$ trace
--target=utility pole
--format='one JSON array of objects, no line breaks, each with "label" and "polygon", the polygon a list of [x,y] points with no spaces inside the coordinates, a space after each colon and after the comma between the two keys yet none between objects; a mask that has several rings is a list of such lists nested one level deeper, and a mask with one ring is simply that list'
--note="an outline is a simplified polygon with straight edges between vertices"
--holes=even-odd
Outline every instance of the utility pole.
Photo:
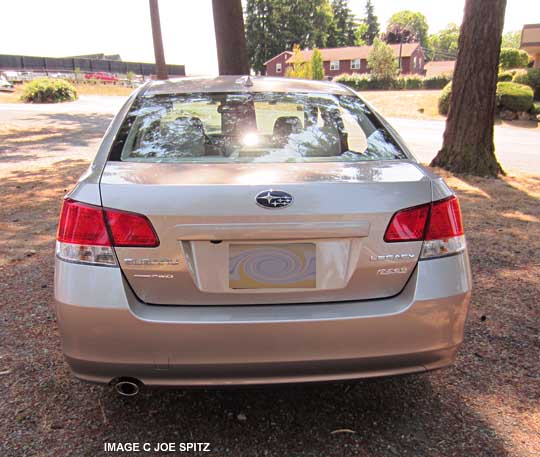
[{"label": "utility pole", "polygon": [[249,66],[244,27],[243,13],[241,0],[212,0],[215,32],[219,72],[220,75],[249,75]]},{"label": "utility pole", "polygon": [[149,0],[152,29],[154,50],[156,67],[156,76],[158,80],[164,80],[168,79],[167,69],[165,61],[164,52],[161,29],[159,13],[158,0]]}]

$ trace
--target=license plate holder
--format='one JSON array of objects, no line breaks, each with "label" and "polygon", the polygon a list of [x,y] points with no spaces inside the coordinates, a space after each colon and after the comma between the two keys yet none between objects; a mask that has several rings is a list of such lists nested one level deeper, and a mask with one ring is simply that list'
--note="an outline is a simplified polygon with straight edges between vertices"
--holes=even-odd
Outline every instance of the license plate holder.
[{"label": "license plate holder", "polygon": [[276,243],[238,244],[234,243],[229,245],[229,289],[316,289],[316,243]]}]

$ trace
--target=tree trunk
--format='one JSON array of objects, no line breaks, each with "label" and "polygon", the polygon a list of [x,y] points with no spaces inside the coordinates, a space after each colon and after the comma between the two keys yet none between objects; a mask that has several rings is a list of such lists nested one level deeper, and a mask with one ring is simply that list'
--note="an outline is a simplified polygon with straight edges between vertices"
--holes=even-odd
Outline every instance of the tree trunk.
[{"label": "tree trunk", "polygon": [[457,60],[452,83],[451,103],[445,129],[443,146],[430,165],[444,168],[453,172],[495,177],[505,173],[496,158],[493,138],[494,132],[494,120],[496,108],[496,90],[501,39],[503,29],[506,0],[466,0],[463,22],[461,26]]},{"label": "tree trunk", "polygon": [[165,61],[159,13],[158,2],[157,0],[149,0],[151,19],[154,49],[156,68],[156,75],[157,79],[162,80],[168,79],[167,69]]},{"label": "tree trunk", "polygon": [[215,33],[218,59],[219,75],[249,75],[249,66],[244,28],[243,12],[242,7],[241,0],[212,0]]}]

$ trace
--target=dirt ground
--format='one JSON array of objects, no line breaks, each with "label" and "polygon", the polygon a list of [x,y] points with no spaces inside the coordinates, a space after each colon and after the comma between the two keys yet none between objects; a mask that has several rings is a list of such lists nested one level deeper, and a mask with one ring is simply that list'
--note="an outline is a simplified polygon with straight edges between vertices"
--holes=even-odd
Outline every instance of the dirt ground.
[{"label": "dirt ground", "polygon": [[211,442],[211,456],[476,456],[540,456],[540,309],[538,301],[540,286],[540,176],[515,175],[498,180],[451,176],[443,173],[461,199],[474,276],[474,293],[464,342],[455,367],[427,374],[343,384],[304,385],[230,390],[149,390],[134,398],[120,398],[108,388],[81,383],[71,376],[62,358],[56,321],[50,308],[53,292],[53,251],[55,230],[62,197],[87,166],[110,117],[65,115],[61,117],[39,116],[30,128],[3,126],[0,131],[0,383],[0,456],[104,456],[104,442],[153,442],[188,441]]}]

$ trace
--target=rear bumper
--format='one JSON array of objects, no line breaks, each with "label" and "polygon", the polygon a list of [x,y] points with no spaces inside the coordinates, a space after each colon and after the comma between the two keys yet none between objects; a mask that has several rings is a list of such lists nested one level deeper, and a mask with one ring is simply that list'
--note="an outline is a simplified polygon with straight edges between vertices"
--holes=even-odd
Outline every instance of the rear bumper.
[{"label": "rear bumper", "polygon": [[84,380],[105,383],[122,376],[134,377],[149,385],[227,385],[260,384],[350,379],[419,372],[443,367],[451,363],[462,340],[471,286],[468,258],[466,254],[420,262],[404,290],[394,298],[368,301],[315,304],[258,306],[149,306],[138,301],[124,281],[119,269],[70,264],[57,260],[55,283],[56,309],[66,360],[76,376]]}]

